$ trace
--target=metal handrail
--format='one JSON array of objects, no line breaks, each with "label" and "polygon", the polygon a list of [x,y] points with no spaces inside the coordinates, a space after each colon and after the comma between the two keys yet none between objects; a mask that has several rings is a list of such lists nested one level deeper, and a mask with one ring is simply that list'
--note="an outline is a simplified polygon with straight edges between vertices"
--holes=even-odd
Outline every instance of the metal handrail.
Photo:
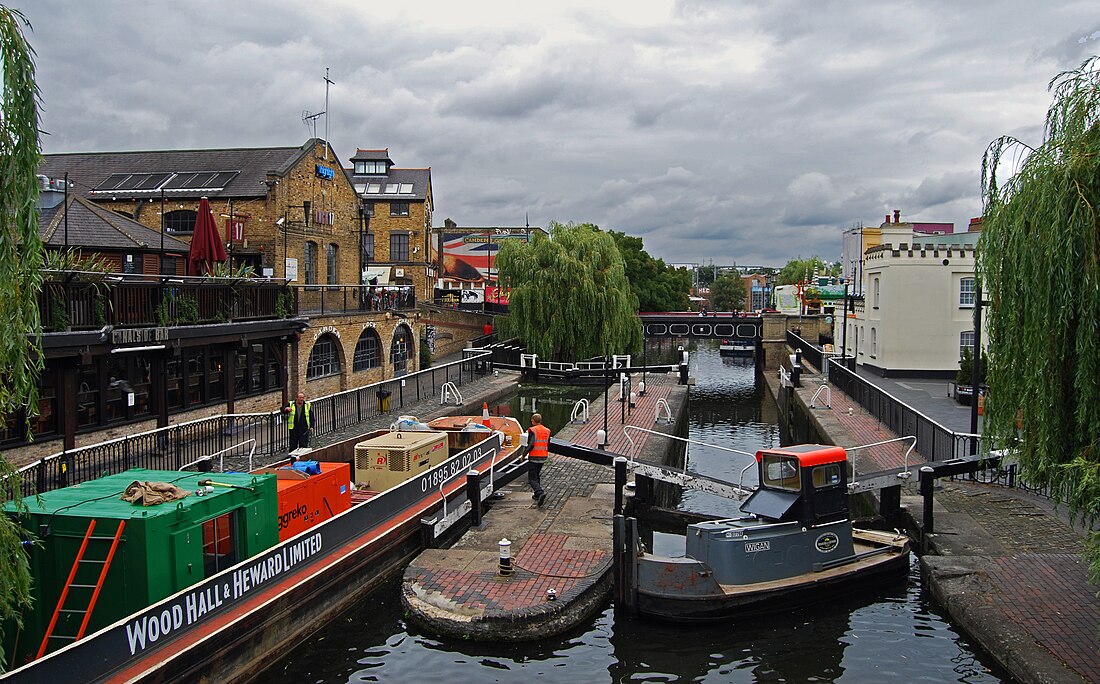
[{"label": "metal handrail", "polygon": [[[748,452],[728,447],[725,447],[687,438],[671,435],[657,431],[630,425],[623,426],[624,435],[633,450],[634,448],[633,440],[629,436],[628,430],[635,430],[664,437],[670,439],[708,447],[739,454],[752,456],[755,460],[756,453]],[[686,453],[685,454],[683,473],[687,474],[688,459]],[[629,461],[633,464],[633,456]]]},{"label": "metal handrail", "polygon": [[463,404],[463,400],[462,395],[453,381],[449,381],[442,384],[441,393],[440,405],[447,405],[447,395],[452,392],[455,397],[455,405],[459,406]]},{"label": "metal handrail", "polygon": [[[899,478],[907,478],[911,476],[908,466],[910,454],[916,446],[917,440],[916,435],[911,435],[858,446],[850,447],[845,447],[846,452],[854,451],[906,440],[913,440],[905,454],[903,471],[897,474]],[[852,460],[852,484],[856,484],[856,461]]]},{"label": "metal handrail", "polygon": [[587,423],[589,419],[589,401],[585,398],[580,398],[574,405],[570,419],[570,423]]},{"label": "metal handrail", "polygon": [[655,411],[654,422],[656,425],[660,419],[660,414],[662,407],[664,410],[666,424],[672,424],[672,418],[669,404],[665,398],[659,398],[656,403],[654,411]]},{"label": "metal handrail", "polygon": [[251,443],[251,446],[248,457],[249,469],[250,473],[252,469],[252,460],[256,448],[257,440],[253,438],[249,439],[195,460],[180,467],[178,470],[182,471],[189,467],[205,461],[208,461],[219,455],[219,471],[224,472],[224,455],[241,447]]},{"label": "metal handrail", "polygon": [[815,402],[821,394],[824,389],[826,393],[825,407],[831,408],[831,389],[826,380],[816,391],[810,401],[809,408],[815,408]]}]

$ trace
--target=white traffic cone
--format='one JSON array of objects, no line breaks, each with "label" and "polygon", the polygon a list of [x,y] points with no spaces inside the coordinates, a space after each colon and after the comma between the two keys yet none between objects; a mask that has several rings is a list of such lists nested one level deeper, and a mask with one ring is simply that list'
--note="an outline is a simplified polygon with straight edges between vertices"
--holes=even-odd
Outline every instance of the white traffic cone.
[{"label": "white traffic cone", "polygon": [[489,411],[487,406],[487,402],[483,402],[482,422],[485,427],[492,428],[491,423]]}]

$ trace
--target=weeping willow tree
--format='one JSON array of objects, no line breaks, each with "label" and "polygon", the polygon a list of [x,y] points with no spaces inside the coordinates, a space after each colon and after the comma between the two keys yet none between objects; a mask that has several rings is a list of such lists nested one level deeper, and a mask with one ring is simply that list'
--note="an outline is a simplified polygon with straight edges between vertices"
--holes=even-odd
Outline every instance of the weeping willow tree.
[{"label": "weeping willow tree", "polygon": [[612,236],[589,224],[565,224],[551,223],[549,239],[537,234],[531,243],[506,242],[496,261],[502,286],[509,288],[509,316],[501,322],[502,333],[521,337],[529,351],[545,359],[569,361],[603,355],[606,349],[613,353],[635,353],[641,349],[641,324],[636,314],[637,301],[626,278],[623,259]]},{"label": "weeping willow tree", "polygon": [[[21,30],[29,25],[20,12],[0,6],[0,75],[3,85],[0,107],[0,421],[23,409],[28,429],[31,415],[37,411],[38,376],[42,366],[40,324],[37,297],[41,287],[42,249],[35,206],[38,196],[37,171],[40,159],[37,106],[38,94],[34,76],[33,52]],[[21,608],[30,602],[30,573],[27,557],[21,546],[22,531],[9,516],[0,513],[0,637],[4,622],[19,621]],[[6,461],[0,458],[0,491],[21,506],[18,483]],[[0,667],[5,662],[0,649]]]},{"label": "weeping willow tree", "polygon": [[[988,378],[991,393],[985,404],[984,432],[996,444],[1016,444],[1025,477],[1034,484],[1051,487],[1073,512],[1091,524],[1100,517],[1100,224],[1096,210],[1100,201],[1100,62],[1095,56],[1075,70],[1060,73],[1049,83],[1054,99],[1047,113],[1043,145],[1034,149],[1009,136],[993,141],[983,160],[982,184],[985,212],[978,253],[978,276],[991,301],[988,320],[990,351]],[[1095,534],[1090,542],[1091,580],[1100,579],[1100,545]],[[997,171],[1011,163],[1017,164],[1009,180],[999,183]]]}]

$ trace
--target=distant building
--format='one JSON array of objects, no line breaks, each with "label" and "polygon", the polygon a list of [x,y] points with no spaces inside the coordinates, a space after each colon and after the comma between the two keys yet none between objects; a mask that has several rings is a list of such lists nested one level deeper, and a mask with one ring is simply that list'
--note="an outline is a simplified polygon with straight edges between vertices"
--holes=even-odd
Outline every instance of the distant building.
[{"label": "distant building", "polygon": [[865,251],[882,244],[882,230],[890,230],[892,226],[905,226],[908,231],[930,236],[954,234],[954,224],[949,222],[945,223],[929,222],[901,222],[901,210],[893,210],[893,223],[889,214],[885,215],[885,221],[877,227],[859,225],[844,231],[842,250],[842,275],[851,285],[850,292],[862,295],[864,283],[863,262]]}]

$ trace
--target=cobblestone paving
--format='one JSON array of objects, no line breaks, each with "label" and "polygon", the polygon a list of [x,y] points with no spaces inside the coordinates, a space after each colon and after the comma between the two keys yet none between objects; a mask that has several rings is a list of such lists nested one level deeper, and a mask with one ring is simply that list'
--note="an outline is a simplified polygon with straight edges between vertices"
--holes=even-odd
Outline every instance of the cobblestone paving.
[{"label": "cobblestone paving", "polygon": [[936,501],[950,511],[965,512],[1005,547],[1018,554],[1045,553],[1082,554],[1085,549],[1085,542],[1081,535],[1064,521],[1028,497],[1018,496],[1001,487],[985,485],[946,482],[935,494]]}]

